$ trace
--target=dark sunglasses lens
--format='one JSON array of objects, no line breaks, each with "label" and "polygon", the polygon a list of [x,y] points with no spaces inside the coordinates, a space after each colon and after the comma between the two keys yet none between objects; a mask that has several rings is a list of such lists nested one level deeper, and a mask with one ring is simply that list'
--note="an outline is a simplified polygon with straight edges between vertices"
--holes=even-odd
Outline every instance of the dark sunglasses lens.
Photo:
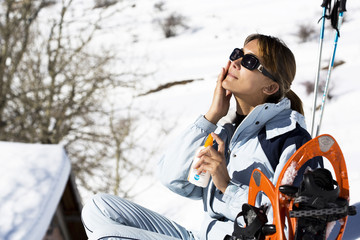
[{"label": "dark sunglasses lens", "polygon": [[236,50],[235,48],[230,56],[230,60],[233,61],[234,61],[242,57],[243,55],[243,53],[241,49],[236,48]]},{"label": "dark sunglasses lens", "polygon": [[241,65],[250,70],[252,70],[256,68],[259,62],[257,58],[251,55],[245,55],[242,60],[241,63]]}]

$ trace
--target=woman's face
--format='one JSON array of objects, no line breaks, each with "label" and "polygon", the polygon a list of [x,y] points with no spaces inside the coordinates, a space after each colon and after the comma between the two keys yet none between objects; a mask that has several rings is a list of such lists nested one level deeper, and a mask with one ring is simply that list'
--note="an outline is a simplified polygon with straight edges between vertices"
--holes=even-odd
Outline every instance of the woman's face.
[{"label": "woman's face", "polygon": [[[264,102],[269,94],[267,94],[266,89],[270,85],[275,83],[270,79],[257,70],[249,70],[242,66],[241,63],[242,58],[232,61],[229,68],[228,73],[222,84],[223,88],[233,93],[235,97],[239,98],[245,101],[250,101],[249,103],[259,104]],[[245,45],[243,49],[244,54],[250,54],[254,55],[262,62],[264,61],[260,56],[258,44],[258,40],[253,40]]]}]

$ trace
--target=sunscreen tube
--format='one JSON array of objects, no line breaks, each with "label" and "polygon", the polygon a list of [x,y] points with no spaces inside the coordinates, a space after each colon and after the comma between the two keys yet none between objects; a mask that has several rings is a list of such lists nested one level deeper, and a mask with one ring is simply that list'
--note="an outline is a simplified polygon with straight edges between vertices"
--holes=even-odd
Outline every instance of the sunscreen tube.
[{"label": "sunscreen tube", "polygon": [[188,177],[188,181],[193,184],[197,186],[205,188],[208,184],[210,179],[210,173],[205,171],[204,171],[199,174],[197,173],[197,169],[194,169],[195,164],[201,159],[197,157],[197,156],[201,150],[209,146],[212,146],[213,142],[213,138],[210,133],[209,135],[204,145],[205,146],[202,146],[196,150],[193,162],[190,168],[189,174]]}]

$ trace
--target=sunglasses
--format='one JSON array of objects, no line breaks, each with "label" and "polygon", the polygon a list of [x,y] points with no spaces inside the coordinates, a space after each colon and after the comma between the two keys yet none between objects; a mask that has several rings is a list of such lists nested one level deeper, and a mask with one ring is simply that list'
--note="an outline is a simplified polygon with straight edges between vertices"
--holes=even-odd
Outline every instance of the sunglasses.
[{"label": "sunglasses", "polygon": [[249,70],[253,70],[256,69],[260,72],[265,76],[268,77],[274,81],[277,82],[277,80],[266,70],[257,57],[251,54],[244,54],[244,53],[243,49],[235,48],[231,54],[230,56],[230,60],[233,61],[242,58],[241,63],[242,66]]}]

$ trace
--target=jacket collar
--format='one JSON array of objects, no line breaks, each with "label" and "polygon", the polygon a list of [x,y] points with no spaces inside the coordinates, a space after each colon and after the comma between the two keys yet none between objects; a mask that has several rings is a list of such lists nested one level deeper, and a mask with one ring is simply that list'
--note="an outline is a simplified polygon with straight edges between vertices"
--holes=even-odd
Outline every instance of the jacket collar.
[{"label": "jacket collar", "polygon": [[[237,128],[235,132],[236,136],[237,135],[244,131],[254,131],[259,130],[265,126],[266,128],[266,139],[271,139],[295,129],[297,123],[306,130],[306,126],[304,116],[297,112],[291,109],[291,103],[288,98],[284,98],[278,103],[265,103],[261,105],[256,106]],[[229,111],[229,113],[223,118],[219,122],[220,125],[224,125],[228,123],[234,123],[236,116],[236,111]]]}]

